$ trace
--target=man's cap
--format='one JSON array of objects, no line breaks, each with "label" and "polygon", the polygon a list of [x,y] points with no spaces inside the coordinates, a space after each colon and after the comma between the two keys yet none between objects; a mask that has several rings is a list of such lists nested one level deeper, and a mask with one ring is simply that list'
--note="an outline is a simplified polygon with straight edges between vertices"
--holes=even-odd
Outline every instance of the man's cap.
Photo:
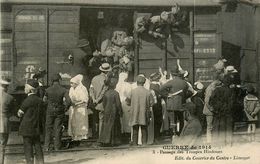
[{"label": "man's cap", "polygon": [[58,74],[54,74],[52,77],[52,81],[59,81],[61,78],[60,74],[56,73]]},{"label": "man's cap", "polygon": [[37,81],[33,79],[28,79],[27,82],[27,84],[34,88],[40,87],[39,86],[39,85],[38,81]]},{"label": "man's cap", "polygon": [[143,75],[138,75],[136,79],[137,83],[139,83],[144,84],[146,80],[145,76]]},{"label": "man's cap", "polygon": [[246,91],[249,93],[254,93],[255,91],[255,89],[253,85],[251,84],[247,84],[246,87]]}]

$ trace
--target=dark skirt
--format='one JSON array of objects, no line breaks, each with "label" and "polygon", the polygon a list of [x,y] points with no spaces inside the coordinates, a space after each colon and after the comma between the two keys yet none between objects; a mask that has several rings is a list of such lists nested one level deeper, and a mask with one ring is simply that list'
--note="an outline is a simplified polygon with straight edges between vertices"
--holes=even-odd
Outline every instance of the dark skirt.
[{"label": "dark skirt", "polygon": [[120,117],[117,113],[116,116],[114,120],[108,119],[104,119],[103,125],[101,131],[99,139],[99,142],[103,144],[108,144],[112,146],[118,145],[121,144],[121,128]]}]

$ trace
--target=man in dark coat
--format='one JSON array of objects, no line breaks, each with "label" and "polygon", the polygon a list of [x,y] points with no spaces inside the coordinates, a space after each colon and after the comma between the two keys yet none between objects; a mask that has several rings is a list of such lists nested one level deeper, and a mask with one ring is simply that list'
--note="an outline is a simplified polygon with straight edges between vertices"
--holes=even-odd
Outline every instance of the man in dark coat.
[{"label": "man in dark coat", "polygon": [[[168,93],[167,105],[167,109],[170,116],[170,120],[171,124],[175,124],[175,131],[178,136],[181,132],[184,125],[183,108],[183,103],[185,103],[185,96],[187,92],[188,88],[188,84],[180,77],[182,76],[176,69],[173,73],[172,71],[173,79],[161,86],[160,91],[163,93]],[[176,125],[177,125],[178,120],[180,124],[179,130]]]},{"label": "man in dark coat", "polygon": [[229,82],[227,77],[223,77],[225,78],[221,79],[222,85],[218,87],[213,91],[212,95],[209,100],[209,104],[213,107],[213,129],[212,131],[214,143],[215,141],[217,145],[224,145],[231,144],[232,136],[232,129],[233,123],[232,108],[233,100],[232,95],[232,91],[229,87]]},{"label": "man in dark coat", "polygon": [[42,130],[43,124],[41,121],[41,119],[43,111],[43,101],[36,95],[37,91],[37,87],[39,86],[38,82],[32,79],[29,79],[25,85],[25,93],[29,95],[28,96],[23,102],[20,108],[17,113],[19,117],[22,117],[20,124],[19,130],[19,134],[23,136],[24,148],[25,157],[26,161],[27,164],[33,164],[34,162],[34,149],[36,154],[35,157],[36,163],[43,164],[44,162],[42,149],[40,139],[40,135],[42,134],[43,128]]},{"label": "man in dark coat", "polygon": [[150,75],[150,82],[151,80],[150,86],[150,90],[151,90],[154,97],[154,104],[152,108],[154,116],[154,134],[155,142],[157,143],[159,139],[160,135],[160,131],[162,126],[162,122],[163,118],[162,113],[162,97],[160,91],[160,85],[159,80],[161,77],[162,76],[158,73],[154,73]]},{"label": "man in dark coat", "polygon": [[142,137],[142,144],[146,144],[147,142],[147,126],[149,122],[150,118],[150,114],[149,111],[153,104],[153,99],[152,95],[150,91],[144,88],[144,84],[146,80],[142,75],[138,75],[140,76],[137,76],[137,88],[133,89],[131,93],[130,99],[131,105],[131,109],[130,126],[134,127],[133,128],[133,145],[137,145],[138,143],[138,133],[139,127],[141,127]]},{"label": "man in dark coat", "polygon": [[102,127],[100,136],[99,141],[100,142],[105,145],[110,144],[110,146],[112,146],[117,145],[121,143],[121,127],[120,118],[122,115],[122,107],[120,99],[119,94],[118,92],[114,90],[116,86],[118,80],[115,78],[111,78],[108,85],[109,89],[108,90],[105,94],[103,98],[104,116],[103,125]]},{"label": "man in dark coat", "polygon": [[204,85],[200,82],[195,82],[194,86],[195,92],[195,96],[194,94],[191,98],[191,101],[195,104],[196,108],[196,113],[195,113],[198,118],[199,119],[202,126],[203,132],[203,133],[206,132],[206,126],[207,126],[206,122],[206,118],[204,114],[203,115],[204,101]]},{"label": "man in dark coat", "polygon": [[[59,74],[55,74],[52,78],[52,86],[46,89],[46,92],[44,97],[44,101],[48,103],[46,115],[45,129],[46,127],[45,134],[45,148],[48,152],[50,150],[50,146],[52,138],[53,135],[54,137],[54,149],[58,151],[61,147],[62,126],[62,124],[65,114],[65,107],[63,104],[63,98],[65,98],[67,94],[66,95],[67,91],[64,87],[61,86],[59,82],[61,78]],[[54,135],[51,134],[54,133]]]},{"label": "man in dark coat", "polygon": [[2,164],[4,163],[4,159],[5,147],[8,141],[9,133],[9,118],[14,110],[15,106],[15,102],[14,97],[7,93],[7,89],[9,84],[9,82],[1,79],[0,82],[0,104],[0,164]]}]

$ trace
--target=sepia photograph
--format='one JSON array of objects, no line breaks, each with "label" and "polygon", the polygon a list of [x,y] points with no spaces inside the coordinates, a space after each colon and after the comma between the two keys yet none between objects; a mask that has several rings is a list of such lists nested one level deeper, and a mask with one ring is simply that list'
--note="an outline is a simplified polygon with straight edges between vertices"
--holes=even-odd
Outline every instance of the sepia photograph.
[{"label": "sepia photograph", "polygon": [[260,15],[260,0],[0,0],[0,44],[0,164],[159,164],[201,164],[260,164]]}]

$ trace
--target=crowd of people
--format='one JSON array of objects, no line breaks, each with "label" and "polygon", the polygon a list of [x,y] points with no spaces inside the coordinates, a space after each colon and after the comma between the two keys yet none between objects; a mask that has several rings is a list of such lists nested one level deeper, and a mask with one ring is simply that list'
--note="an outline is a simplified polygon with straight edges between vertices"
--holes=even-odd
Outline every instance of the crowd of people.
[{"label": "crowd of people", "polygon": [[[25,85],[25,92],[28,96],[19,107],[17,116],[22,118],[20,124],[19,133],[23,138],[25,155],[27,163],[33,163],[34,159],[34,150],[36,154],[36,160],[43,163],[43,155],[41,144],[40,136],[44,131],[44,147],[47,152],[53,149],[58,150],[62,149],[62,136],[65,125],[72,142],[79,146],[80,141],[95,137],[100,146],[116,146],[121,144],[128,143],[133,146],[158,143],[163,135],[172,136],[172,144],[179,144],[192,145],[197,143],[204,132],[206,133],[206,139],[205,143],[214,144],[214,143],[226,145],[232,143],[232,129],[234,121],[237,117],[238,112],[243,114],[250,123],[248,127],[248,133],[254,132],[256,127],[255,123],[260,108],[255,89],[251,84],[245,87],[235,83],[234,78],[237,73],[236,69],[232,66],[225,66],[225,62],[222,58],[218,63],[214,65],[215,71],[215,79],[206,87],[200,82],[195,82],[193,86],[187,80],[188,72],[181,68],[179,60],[177,60],[177,67],[169,73],[160,69],[156,72],[147,77],[143,74],[139,74],[133,83],[127,82],[128,72],[122,72],[116,75],[109,63],[104,63],[100,65],[99,69],[101,73],[93,77],[89,89],[83,85],[83,75],[79,74],[70,79],[70,90],[65,89],[60,83],[61,75],[55,74],[52,78],[52,85],[43,92],[37,80],[33,79],[29,79]],[[1,151],[3,152],[7,142],[9,129],[8,120],[10,116],[10,112],[14,107],[15,102],[13,97],[7,93],[8,81],[1,80],[1,117],[6,119],[1,119]],[[242,97],[242,110],[238,111],[236,104],[239,97],[237,90],[241,90],[245,88],[246,92]],[[64,119],[66,115],[70,116],[68,120]],[[40,96],[44,93],[43,97]]]}]

